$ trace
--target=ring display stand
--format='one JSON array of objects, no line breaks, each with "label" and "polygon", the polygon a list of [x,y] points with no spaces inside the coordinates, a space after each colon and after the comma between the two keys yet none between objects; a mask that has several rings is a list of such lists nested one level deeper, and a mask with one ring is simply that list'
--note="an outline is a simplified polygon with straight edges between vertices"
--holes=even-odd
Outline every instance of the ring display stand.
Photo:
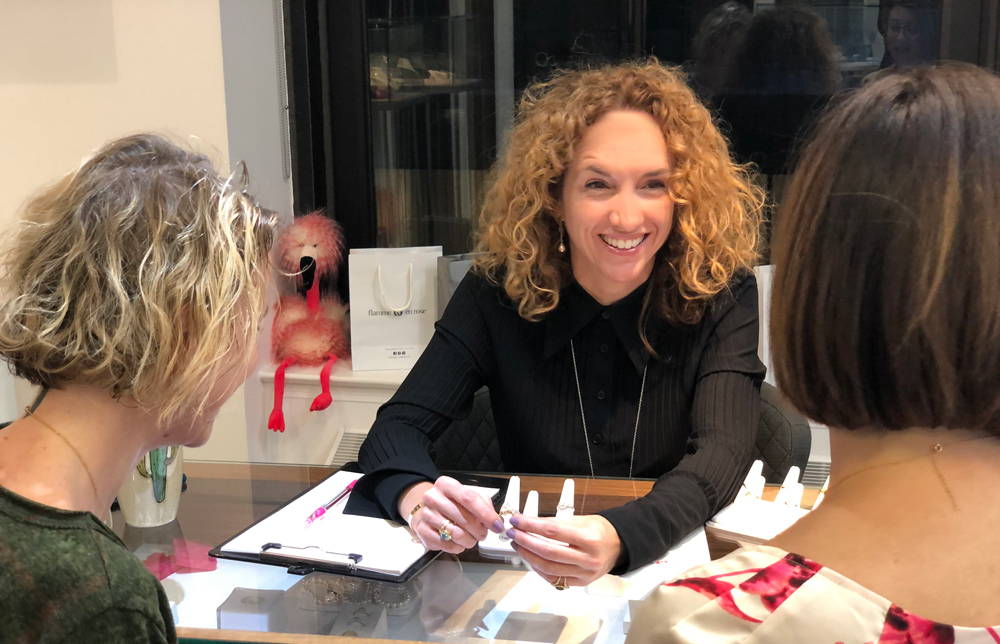
[{"label": "ring display stand", "polygon": [[[505,532],[513,527],[510,522],[510,517],[518,513],[528,517],[538,517],[538,511],[539,493],[535,490],[530,490],[527,494],[523,508],[520,505],[520,479],[516,476],[512,476],[509,481],[507,492],[501,505],[500,514],[504,521],[504,532],[497,534],[489,532],[486,538],[479,542],[478,548],[481,555],[488,558],[507,559],[518,556],[510,541]],[[575,484],[573,479],[565,479],[556,512],[555,518],[562,519],[572,517],[574,513]]]}]

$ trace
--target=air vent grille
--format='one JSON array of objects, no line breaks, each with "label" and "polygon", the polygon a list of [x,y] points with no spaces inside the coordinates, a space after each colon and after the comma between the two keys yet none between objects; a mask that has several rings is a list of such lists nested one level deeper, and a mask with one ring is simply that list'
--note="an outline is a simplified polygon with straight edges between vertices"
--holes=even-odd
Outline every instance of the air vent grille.
[{"label": "air vent grille", "polygon": [[337,468],[343,467],[346,463],[357,460],[359,450],[366,437],[366,434],[345,432],[342,437],[330,465]]},{"label": "air vent grille", "polygon": [[822,486],[829,475],[830,469],[830,463],[827,461],[811,461],[807,463],[805,470],[802,475],[801,481],[804,486],[818,488]]}]

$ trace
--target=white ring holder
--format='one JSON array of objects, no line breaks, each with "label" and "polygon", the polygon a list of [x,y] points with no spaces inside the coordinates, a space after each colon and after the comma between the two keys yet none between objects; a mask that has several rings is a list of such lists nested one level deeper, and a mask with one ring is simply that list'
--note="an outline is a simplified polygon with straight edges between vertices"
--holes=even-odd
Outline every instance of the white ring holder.
[{"label": "white ring holder", "polygon": [[766,482],[763,472],[763,462],[757,458],[753,463],[737,495],[737,499],[748,498],[753,498],[758,499],[762,498]]},{"label": "white ring holder", "polygon": [[797,466],[791,466],[776,497],[775,502],[781,504],[794,508],[800,508],[804,493],[804,485],[799,483],[800,473],[800,468]]},{"label": "white ring holder", "polygon": [[764,543],[782,532],[810,511],[801,508],[804,490],[803,484],[799,483],[800,469],[796,466],[791,466],[774,501],[767,501],[761,498],[765,482],[761,474],[763,465],[758,459],[753,465],[739,493],[731,504],[722,509],[707,522],[707,526],[713,529],[720,538],[744,545]]},{"label": "white ring holder", "polygon": [[[510,522],[511,515],[519,512],[520,491],[520,480],[518,476],[512,476],[509,481],[507,491],[500,509],[500,515],[504,522],[504,531],[500,534],[496,534],[490,531],[484,539],[478,544],[480,555],[491,558],[512,558],[518,556],[505,532],[513,527]],[[564,519],[572,517],[575,511],[574,505],[575,484],[573,479],[565,479],[556,512],[555,518]],[[520,512],[523,516],[532,517],[538,517],[539,493],[532,489],[527,494],[523,508]],[[540,535],[535,535],[543,539]]]}]

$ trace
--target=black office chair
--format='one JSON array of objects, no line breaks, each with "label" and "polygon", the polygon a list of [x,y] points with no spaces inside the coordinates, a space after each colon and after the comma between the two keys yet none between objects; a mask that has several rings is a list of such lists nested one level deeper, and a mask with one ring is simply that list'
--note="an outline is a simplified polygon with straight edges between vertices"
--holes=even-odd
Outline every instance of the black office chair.
[{"label": "black office chair", "polygon": [[489,390],[485,387],[476,392],[469,417],[454,421],[432,445],[431,454],[436,465],[442,470],[492,472],[504,472],[490,400]]},{"label": "black office chair", "polygon": [[[761,388],[761,415],[755,447],[755,457],[764,463],[764,476],[769,483],[781,483],[791,466],[796,465],[804,472],[811,448],[811,432],[807,421],[781,397],[776,388],[764,382]],[[504,472],[490,401],[488,389],[484,388],[476,393],[470,414],[467,418],[455,421],[432,445],[432,456],[439,468],[446,470]]]},{"label": "black office chair", "polygon": [[764,461],[763,473],[768,483],[780,484],[792,466],[798,466],[800,471],[800,481],[808,460],[811,448],[811,431],[807,420],[783,398],[775,387],[765,382],[761,388],[761,415],[755,445],[755,458]]}]

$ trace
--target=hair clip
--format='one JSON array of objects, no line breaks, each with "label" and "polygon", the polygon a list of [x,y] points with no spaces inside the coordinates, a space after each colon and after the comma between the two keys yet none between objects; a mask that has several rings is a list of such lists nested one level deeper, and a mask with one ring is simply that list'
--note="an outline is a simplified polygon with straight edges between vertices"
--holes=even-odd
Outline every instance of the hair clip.
[{"label": "hair clip", "polygon": [[237,161],[237,165],[241,173],[241,180],[242,186],[241,193],[245,195],[248,193],[250,181],[248,166],[244,160]]}]

